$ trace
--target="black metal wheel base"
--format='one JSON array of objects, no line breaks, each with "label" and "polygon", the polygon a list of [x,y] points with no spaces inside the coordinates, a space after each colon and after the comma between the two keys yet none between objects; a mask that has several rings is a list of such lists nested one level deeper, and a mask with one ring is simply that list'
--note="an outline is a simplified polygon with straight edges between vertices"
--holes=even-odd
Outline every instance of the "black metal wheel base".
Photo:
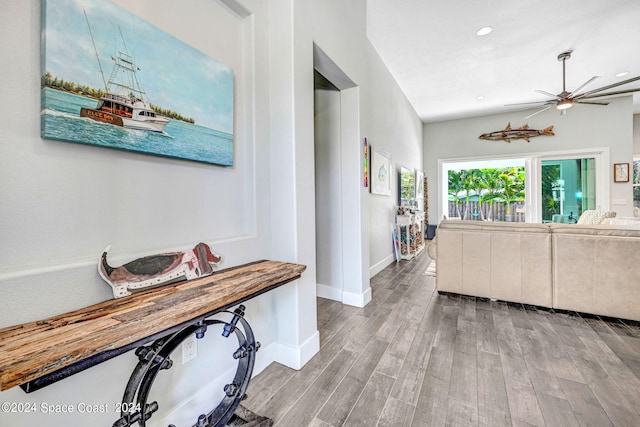
[{"label": "black metal wheel base", "polygon": [[[158,409],[158,402],[147,403],[149,392],[158,373],[162,370],[172,368],[173,362],[169,356],[182,342],[193,334],[199,339],[203,338],[208,326],[219,324],[223,325],[222,337],[228,338],[233,332],[238,340],[238,348],[233,354],[233,358],[239,361],[233,381],[224,387],[225,396],[209,414],[200,414],[193,427],[224,427],[233,418],[235,425],[267,427],[273,425],[270,419],[259,417],[242,407],[235,413],[241,402],[246,396],[246,392],[253,370],[256,354],[261,344],[255,341],[252,329],[244,317],[245,306],[241,305],[233,312],[225,311],[233,315],[231,322],[219,320],[203,320],[186,327],[176,333],[159,339],[147,346],[139,347],[136,351],[139,360],[130,377],[123,396],[120,418],[113,423],[113,427],[129,427],[137,423],[139,427],[146,427],[146,422]],[[238,424],[238,419],[248,422]],[[242,331],[238,326],[240,322]]]}]

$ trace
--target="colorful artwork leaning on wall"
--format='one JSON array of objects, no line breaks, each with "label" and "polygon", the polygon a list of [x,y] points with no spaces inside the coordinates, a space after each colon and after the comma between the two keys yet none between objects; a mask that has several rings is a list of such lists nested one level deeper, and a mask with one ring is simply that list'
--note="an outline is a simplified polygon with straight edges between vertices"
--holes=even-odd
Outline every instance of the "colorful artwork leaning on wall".
[{"label": "colorful artwork leaning on wall", "polygon": [[198,243],[192,250],[181,252],[174,252],[148,256],[137,259],[118,267],[113,267],[108,264],[107,257],[110,246],[105,249],[101,255],[98,264],[98,271],[100,275],[113,289],[114,297],[118,298],[132,295],[132,291],[137,291],[152,287],[160,286],[182,281],[190,280],[213,274],[213,268],[222,262],[222,256],[212,251],[206,243]]}]

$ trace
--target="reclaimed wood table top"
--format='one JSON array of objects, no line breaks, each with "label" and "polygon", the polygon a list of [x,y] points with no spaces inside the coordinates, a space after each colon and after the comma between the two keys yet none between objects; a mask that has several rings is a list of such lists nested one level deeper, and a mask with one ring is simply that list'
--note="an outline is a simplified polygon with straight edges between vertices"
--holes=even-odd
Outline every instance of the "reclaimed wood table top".
[{"label": "reclaimed wood table top", "polygon": [[179,326],[229,308],[274,288],[299,278],[305,269],[304,265],[271,261],[260,261],[219,271],[206,277],[147,290],[124,298],[108,300],[85,308],[46,319],[0,329],[0,390],[6,390],[17,385],[21,385],[102,353],[124,348],[132,349],[132,343],[137,346],[170,332]]}]

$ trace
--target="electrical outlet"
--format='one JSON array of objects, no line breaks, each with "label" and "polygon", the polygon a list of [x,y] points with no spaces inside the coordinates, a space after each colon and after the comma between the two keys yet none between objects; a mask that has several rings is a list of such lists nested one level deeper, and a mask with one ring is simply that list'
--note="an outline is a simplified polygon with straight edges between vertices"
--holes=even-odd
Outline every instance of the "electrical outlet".
[{"label": "electrical outlet", "polygon": [[197,356],[197,341],[194,333],[186,339],[181,343],[182,349],[182,363],[184,364],[193,359]]}]

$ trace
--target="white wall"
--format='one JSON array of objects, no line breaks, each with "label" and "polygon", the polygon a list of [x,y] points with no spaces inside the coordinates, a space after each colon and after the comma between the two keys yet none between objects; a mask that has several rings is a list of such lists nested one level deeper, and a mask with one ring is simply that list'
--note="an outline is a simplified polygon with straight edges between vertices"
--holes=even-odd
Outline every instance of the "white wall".
[{"label": "white wall", "polygon": [[[422,123],[366,37],[366,4],[364,0],[345,2],[337,0],[320,1],[295,1],[294,11],[304,16],[298,19],[294,34],[297,42],[304,43],[300,55],[294,63],[299,69],[295,73],[301,84],[299,92],[294,94],[294,99],[305,109],[312,103],[312,74],[307,68],[310,64],[306,55],[307,43],[314,42],[357,87],[342,93],[343,98],[348,97],[347,103],[356,103],[359,107],[359,136],[357,130],[347,144],[343,144],[342,162],[356,162],[362,165],[362,141],[366,136],[370,144],[384,149],[392,154],[394,164],[402,164],[411,168],[422,168]],[[345,182],[342,188],[354,197],[343,198],[355,204],[351,207],[342,206],[349,214],[342,218],[348,222],[351,217],[363,220],[343,224],[344,230],[350,230],[359,226],[360,265],[351,264],[348,270],[359,272],[344,280],[344,291],[352,295],[363,295],[366,301],[369,277],[393,260],[393,248],[390,235],[395,213],[397,194],[388,197],[372,195],[361,185],[362,169],[360,165],[360,176],[349,175],[349,184],[358,187],[346,189]],[[306,152],[312,148],[310,139],[308,145],[301,142],[309,136],[304,136],[298,140],[297,149]],[[296,122],[296,129],[302,132],[308,123]],[[296,163],[302,168],[311,167],[311,161]],[[358,238],[349,238],[347,243],[354,242]],[[302,76],[309,82],[302,82]]]},{"label": "white wall", "polygon": [[[577,106],[569,110],[566,115],[560,115],[557,110],[550,109],[527,120],[522,119],[536,110],[531,110],[435,123],[424,124],[424,164],[429,183],[429,211],[432,223],[437,224],[442,219],[437,217],[438,207],[438,160],[443,159],[519,155],[545,152],[546,153],[587,148],[609,147],[609,170],[604,172],[608,176],[610,195],[610,202],[616,199],[625,199],[627,204],[622,206],[610,204],[609,208],[618,212],[618,216],[630,216],[632,207],[632,190],[631,183],[612,183],[612,163],[632,162],[633,148],[633,117],[631,97],[623,97],[610,100],[610,105],[605,107],[593,106]],[[523,140],[515,140],[510,143],[503,141],[490,141],[477,139],[479,135],[502,129],[510,122],[512,128],[516,128],[527,122],[532,129],[542,129],[553,124],[555,136],[539,136],[531,139],[529,143]]]},{"label": "white wall", "polygon": [[[97,255],[110,243],[113,265],[144,255],[187,248],[203,240],[225,256],[224,268],[264,258],[298,261],[295,253],[290,256],[271,247],[272,200],[270,126],[270,108],[291,101],[269,100],[269,31],[267,10],[263,2],[247,0],[243,3],[254,13],[244,21],[219,2],[211,0],[115,2],[123,7],[205,53],[231,66],[235,72],[235,165],[228,168],[49,140],[40,139],[40,0],[24,2],[2,1],[0,52],[12,61],[1,61],[0,78],[3,82],[0,131],[0,327],[36,320],[113,298],[109,288],[96,273]],[[28,395],[17,387],[0,393],[0,401],[63,404],[109,404],[112,410],[105,414],[0,414],[0,425],[110,425],[118,417],[113,412],[137,359],[130,352]],[[258,355],[257,372],[273,360],[294,364],[302,351],[298,334],[315,335],[314,310],[302,329],[297,322],[288,322],[289,302],[300,294],[295,281],[247,303],[247,317],[263,346]],[[153,390],[163,414],[190,400],[189,416],[210,410],[210,396],[205,401],[191,400],[203,384],[218,393],[236,364],[229,351],[219,352],[212,348],[221,345],[213,331],[201,343],[199,357],[183,367],[178,353],[175,365],[165,378],[180,378],[175,384]],[[278,242],[291,241],[290,233],[281,235]],[[153,422],[161,425],[162,413],[155,415]],[[200,378],[216,366],[209,380]],[[314,295],[305,299],[315,309]],[[180,417],[170,419],[180,425]],[[280,168],[293,170],[293,164]]]},{"label": "white wall", "polygon": [[394,260],[391,232],[394,223],[398,201],[398,173],[401,166],[410,169],[426,170],[427,166],[423,166],[423,146],[422,141],[423,125],[375,50],[369,45],[367,49],[369,54],[368,65],[370,72],[367,105],[367,137],[371,146],[379,148],[390,153],[393,167],[391,172],[392,186],[391,196],[369,194],[369,223],[371,276]]},{"label": "white wall", "polygon": [[318,295],[342,301],[347,304],[363,307],[371,300],[368,269],[369,238],[368,233],[366,195],[362,182],[363,107],[362,98],[367,89],[368,74],[364,62],[363,44],[365,40],[365,2],[361,0],[346,3],[333,0],[324,2],[308,1],[311,19],[309,23],[312,33],[314,48],[314,67],[340,89],[340,140],[338,145],[340,161],[340,181],[341,237],[331,249],[340,253],[342,266],[341,273],[341,289],[318,286]]},{"label": "white wall", "polygon": [[[14,304],[4,303],[2,325],[81,307],[110,297],[109,287],[96,276],[95,265],[100,251],[111,243],[113,262],[159,251],[187,248],[203,239],[225,254],[226,266],[250,261],[267,250],[269,241],[269,215],[256,215],[256,204],[269,204],[267,170],[254,160],[255,155],[268,155],[266,139],[256,132],[252,108],[245,100],[247,90],[252,92],[253,66],[245,63],[243,42],[246,25],[218,2],[194,0],[186,8],[169,1],[160,4],[118,2],[138,15],[234,68],[236,84],[235,166],[228,168],[42,139],[39,135],[40,2],[5,2],[3,17],[2,53],[12,57],[11,65],[3,61],[3,112],[0,169],[1,219],[0,273],[4,292],[10,284],[29,282],[10,297]],[[51,273],[60,278],[73,275],[53,292],[49,279]],[[225,37],[230,42],[222,44],[210,42]],[[213,18],[214,24],[206,33],[202,30]],[[15,307],[16,298],[28,306]]]},{"label": "white wall", "polygon": [[[349,153],[343,160],[362,163],[362,144],[365,137],[371,145],[391,153],[394,167],[404,166],[413,169],[422,169],[422,123],[366,36],[366,4],[364,0],[354,1],[326,0],[328,1],[308,1],[312,14],[313,42],[357,85],[357,89],[351,89],[349,96],[358,98],[360,121],[359,137],[348,145]],[[359,179],[355,175],[349,178],[351,183],[359,182],[359,190],[352,189],[350,194],[360,193],[360,204],[351,208],[346,212],[360,212],[359,216],[362,220],[360,233],[362,250],[362,266],[352,268],[361,268],[362,287],[349,288],[355,278],[345,279],[345,291],[355,294],[367,292],[368,278],[393,261],[393,247],[391,237],[391,227],[395,220],[395,209],[397,202],[397,190],[394,177],[393,192],[391,196],[372,195],[361,183],[362,171]],[[307,3],[296,1],[297,6]]]}]

